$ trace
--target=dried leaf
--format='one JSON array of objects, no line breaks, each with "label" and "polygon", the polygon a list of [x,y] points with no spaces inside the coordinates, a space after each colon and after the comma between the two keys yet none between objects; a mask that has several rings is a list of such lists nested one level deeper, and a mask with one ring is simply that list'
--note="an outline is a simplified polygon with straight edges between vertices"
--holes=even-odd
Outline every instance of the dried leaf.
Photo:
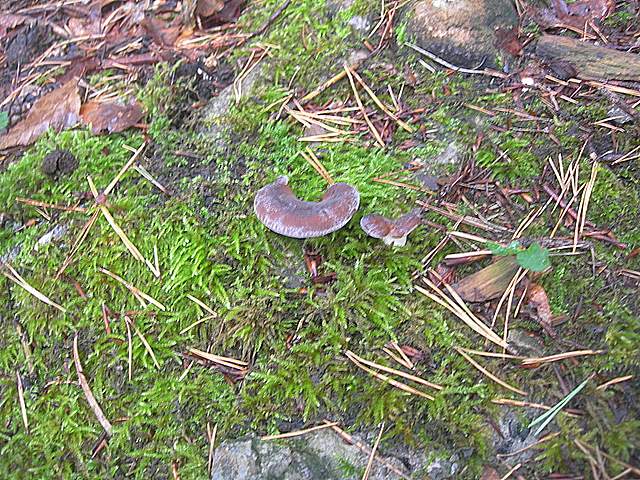
[{"label": "dried leaf", "polygon": [[464,301],[471,302],[485,302],[500,297],[505,291],[518,270],[519,266],[514,256],[505,256],[479,271],[464,278],[452,286]]},{"label": "dried leaf", "polygon": [[544,330],[552,336],[555,336],[555,332],[552,326],[553,317],[547,294],[543,287],[537,284],[531,284],[528,289],[527,294],[529,306],[536,311],[537,316],[536,320],[540,323]]},{"label": "dried leaf", "polygon": [[78,90],[78,79],[73,79],[57,89],[45,95],[36,102],[25,119],[16,125],[5,135],[0,138],[0,150],[18,146],[25,146],[32,143],[50,128],[59,131],[75,126],[80,121],[79,114],[81,102]]},{"label": "dried leaf", "polygon": [[207,25],[219,25],[227,23],[232,23],[236,21],[240,15],[242,8],[245,4],[245,0],[226,0],[222,9],[214,15],[206,19]]},{"label": "dried leaf", "polygon": [[513,27],[511,28],[499,28],[495,31],[496,41],[496,46],[500,49],[508,53],[513,56],[520,56],[523,52],[523,46],[518,37],[518,27]]},{"label": "dried leaf", "polygon": [[170,26],[161,20],[151,17],[147,17],[142,22],[142,26],[157,45],[161,47],[173,47],[175,44],[177,39],[180,34],[180,27]]},{"label": "dried leaf", "polygon": [[80,114],[84,123],[91,126],[93,133],[97,134],[105,131],[110,133],[123,131],[137,124],[145,116],[141,106],[137,101],[133,100],[129,104],[105,103],[90,101],[84,104],[80,110]]},{"label": "dried leaf", "polygon": [[551,0],[551,7],[549,8],[534,10],[534,16],[537,23],[544,28],[570,28],[579,31],[583,31],[588,22],[599,21],[604,19],[610,15],[615,11],[616,5],[615,0],[579,0],[569,4],[562,0]]},{"label": "dried leaf", "polygon": [[196,14],[203,18],[207,18],[212,16],[220,12],[224,8],[225,4],[224,0],[197,0]]}]

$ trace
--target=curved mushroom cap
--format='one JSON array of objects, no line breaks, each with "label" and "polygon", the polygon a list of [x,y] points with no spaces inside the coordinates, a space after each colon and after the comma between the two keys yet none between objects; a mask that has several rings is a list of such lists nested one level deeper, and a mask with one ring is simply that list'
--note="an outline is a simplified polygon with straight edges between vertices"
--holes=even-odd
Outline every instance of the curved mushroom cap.
[{"label": "curved mushroom cap", "polygon": [[360,224],[365,233],[374,238],[382,239],[386,245],[404,246],[408,235],[421,223],[421,208],[414,208],[409,212],[396,219],[390,219],[379,214],[371,214],[367,215],[361,219]]},{"label": "curved mushroom cap", "polygon": [[386,237],[390,232],[393,226],[389,219],[379,214],[370,214],[361,218],[360,224],[362,229],[371,237],[380,239]]},{"label": "curved mushroom cap", "polygon": [[281,176],[273,183],[267,185],[258,191],[254,201],[254,210],[259,220],[269,229],[279,234],[295,238],[310,238],[326,235],[339,229],[348,223],[359,207],[359,194],[355,188],[345,183],[337,183],[330,186],[319,202],[311,202],[298,199],[288,185],[288,180],[287,176]]}]

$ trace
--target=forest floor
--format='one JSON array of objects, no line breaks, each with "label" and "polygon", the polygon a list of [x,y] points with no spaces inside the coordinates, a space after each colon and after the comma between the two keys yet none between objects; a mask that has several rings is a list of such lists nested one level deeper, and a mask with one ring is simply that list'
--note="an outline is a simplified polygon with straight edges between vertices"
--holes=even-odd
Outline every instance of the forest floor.
[{"label": "forest floor", "polygon": [[[1,125],[4,131],[0,181],[0,478],[206,478],[211,452],[224,440],[292,432],[332,421],[342,430],[373,440],[383,424],[379,453],[402,445],[425,456],[424,468],[406,475],[426,479],[429,461],[465,457],[457,478],[500,478],[517,466],[513,478],[635,478],[640,476],[640,303],[640,197],[638,85],[613,83],[615,89],[541,77],[533,87],[520,81],[530,41],[541,35],[540,29],[524,22],[519,32],[526,53],[496,74],[464,74],[435,63],[406,45],[411,42],[397,2],[350,1],[347,9],[319,0],[261,0],[212,14],[208,28],[176,23],[175,2],[160,2],[137,26],[132,2],[103,2],[85,16],[79,2],[14,2],[11,18],[0,14],[0,41],[3,48]],[[346,227],[327,236],[302,241],[266,230],[252,211],[256,191],[284,174],[299,198],[318,200],[331,180],[353,184],[360,193],[360,210]],[[372,212],[395,217],[421,206],[422,222],[403,247],[391,247],[361,231],[360,218]],[[72,90],[49,108],[70,108],[81,126],[62,128],[61,117],[39,112],[48,122],[37,136],[31,128],[10,146],[6,141],[42,97],[70,82]],[[632,2],[618,2],[618,13],[602,21],[601,34],[638,32],[638,18],[620,13]],[[106,37],[91,30],[92,14],[112,26]],[[492,264],[492,257],[503,264],[480,278],[468,276]],[[536,419],[567,398],[545,424]],[[336,81],[311,98],[308,94],[336,75]],[[103,106],[127,99],[117,114]],[[630,121],[618,121],[630,109]]]}]

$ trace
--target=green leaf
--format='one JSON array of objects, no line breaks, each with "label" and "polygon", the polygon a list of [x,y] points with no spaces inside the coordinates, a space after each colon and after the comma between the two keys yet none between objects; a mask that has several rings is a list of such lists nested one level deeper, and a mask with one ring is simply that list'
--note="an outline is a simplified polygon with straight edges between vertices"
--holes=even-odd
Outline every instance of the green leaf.
[{"label": "green leaf", "polygon": [[517,241],[513,241],[508,245],[506,247],[494,242],[490,242],[487,244],[489,249],[493,255],[500,256],[515,255],[522,250],[522,249]]},{"label": "green leaf", "polygon": [[9,119],[8,112],[4,111],[0,111],[0,130],[4,130],[8,125],[9,123]]},{"label": "green leaf", "polygon": [[521,267],[534,272],[541,272],[550,266],[549,251],[541,246],[537,243],[533,243],[525,250],[519,251],[516,255],[516,260]]}]

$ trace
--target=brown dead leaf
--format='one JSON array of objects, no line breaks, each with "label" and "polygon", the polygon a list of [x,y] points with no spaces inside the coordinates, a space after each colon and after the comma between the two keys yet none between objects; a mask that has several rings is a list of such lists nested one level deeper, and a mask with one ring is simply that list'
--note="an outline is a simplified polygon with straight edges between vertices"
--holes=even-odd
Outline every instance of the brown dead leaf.
[{"label": "brown dead leaf", "polygon": [[568,3],[564,0],[551,0],[551,7],[534,10],[534,18],[539,25],[544,28],[569,28],[578,31],[583,31],[588,22],[599,21],[603,20],[614,12],[616,7],[616,0],[579,0],[572,3]]},{"label": "brown dead leaf", "polygon": [[485,302],[500,297],[505,291],[518,270],[519,267],[514,256],[506,256],[501,258],[479,271],[464,278],[452,286],[464,301],[471,302]]},{"label": "brown dead leaf", "polygon": [[496,41],[495,43],[498,48],[513,56],[520,56],[523,52],[523,46],[518,37],[518,27],[513,27],[511,28],[499,28],[495,31]]},{"label": "brown dead leaf", "polygon": [[224,0],[197,0],[196,12],[200,17],[205,18],[211,17],[219,12],[223,9],[225,4]]},{"label": "brown dead leaf", "polygon": [[93,133],[98,134],[105,131],[109,133],[120,132],[125,130],[139,123],[144,115],[141,105],[137,101],[133,100],[129,104],[109,103],[103,103],[94,101],[90,101],[81,106],[80,113],[83,123],[90,125]]},{"label": "brown dead leaf", "polygon": [[78,90],[78,79],[73,79],[37,100],[34,104],[26,118],[13,127],[8,133],[0,138],[0,150],[18,146],[25,146],[32,143],[50,128],[58,132],[74,126],[80,122],[79,114],[81,102]]},{"label": "brown dead leaf", "polygon": [[528,289],[527,294],[529,307],[535,310],[537,315],[536,319],[548,334],[553,337],[555,336],[555,331],[552,326],[553,322],[553,317],[547,294],[543,287],[538,284],[531,284]]},{"label": "brown dead leaf", "polygon": [[242,8],[245,4],[245,0],[225,0],[223,8],[218,12],[210,17],[206,18],[206,24],[209,26],[221,25],[227,23],[232,23],[236,21],[240,15]]},{"label": "brown dead leaf", "polygon": [[157,45],[161,47],[173,47],[175,44],[177,39],[180,34],[180,27],[172,26],[163,21],[153,17],[146,17],[142,22],[142,26]]}]

